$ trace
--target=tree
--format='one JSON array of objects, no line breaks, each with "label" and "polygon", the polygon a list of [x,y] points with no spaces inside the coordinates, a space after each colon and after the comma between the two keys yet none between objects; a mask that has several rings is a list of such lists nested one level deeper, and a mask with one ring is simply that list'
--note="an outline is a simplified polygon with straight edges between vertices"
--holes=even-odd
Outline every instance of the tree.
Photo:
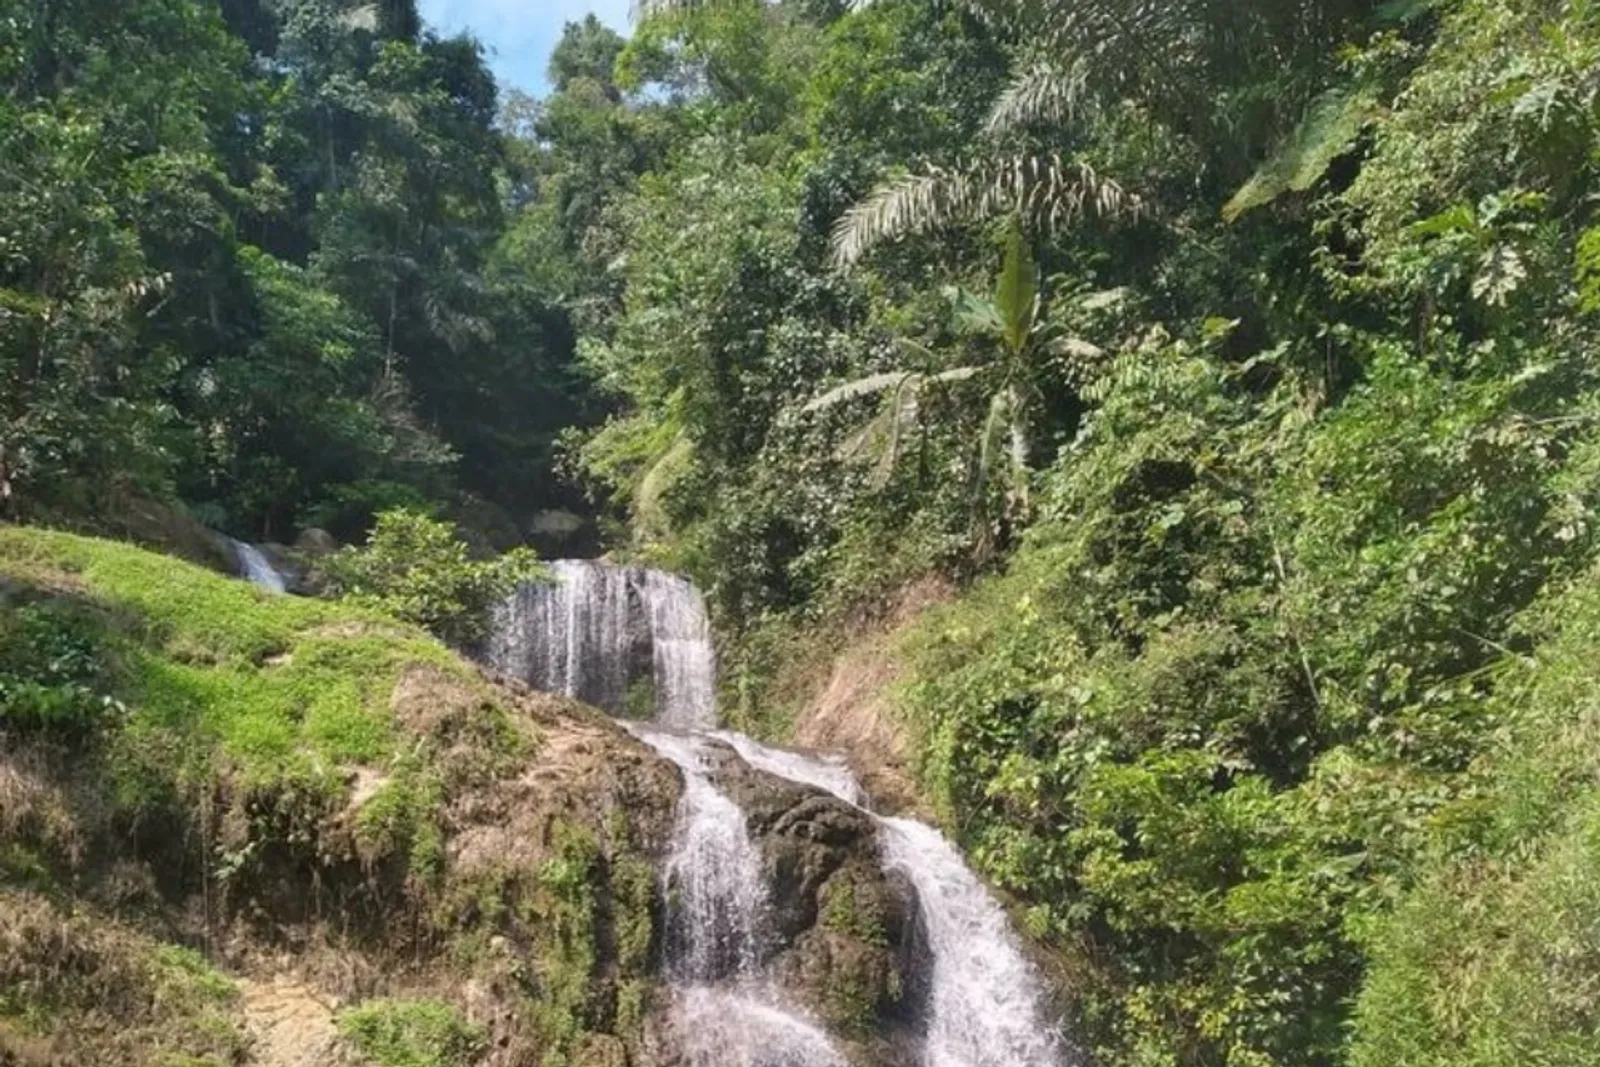
[{"label": "tree", "polygon": [[[1095,357],[1101,352],[1089,342],[1066,335],[1045,320],[1037,266],[1017,220],[1006,227],[1001,268],[991,296],[985,298],[955,287],[947,291],[959,331],[979,340],[995,354],[989,361],[936,371],[892,371],[857,379],[831,389],[803,405],[803,412],[822,412],[858,398],[888,394],[880,413],[851,438],[849,452],[870,454],[878,468],[880,485],[900,456],[903,439],[916,428],[921,418],[919,401],[926,388],[976,380],[987,394],[987,414],[975,451],[975,498],[981,501],[984,490],[998,468],[1004,465],[1014,520],[1025,523],[1030,505],[1028,484],[1032,469],[1031,424],[1040,399],[1035,382],[1043,359]],[[903,339],[902,343],[924,356],[934,357],[927,349]]]}]

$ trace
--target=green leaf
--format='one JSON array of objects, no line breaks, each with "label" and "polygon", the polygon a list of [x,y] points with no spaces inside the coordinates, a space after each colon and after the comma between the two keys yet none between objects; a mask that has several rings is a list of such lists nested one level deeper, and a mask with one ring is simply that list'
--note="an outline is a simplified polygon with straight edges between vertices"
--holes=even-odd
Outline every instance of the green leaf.
[{"label": "green leaf", "polygon": [[1013,355],[1020,354],[1026,347],[1032,332],[1037,311],[1038,283],[1036,265],[1018,222],[1014,219],[1008,229],[1002,270],[997,282],[994,304],[1002,323],[1002,340]]},{"label": "green leaf", "polygon": [[956,324],[964,332],[981,335],[998,336],[1004,332],[1005,326],[998,308],[995,303],[959,287],[948,287],[945,294],[951,301]]},{"label": "green leaf", "polygon": [[1234,195],[1222,209],[1223,218],[1230,223],[1248,211],[1271,202],[1288,192],[1305,192],[1317,183],[1334,160],[1350,149],[1362,131],[1378,112],[1378,99],[1374,90],[1364,87],[1355,89],[1342,88],[1325,93],[1313,102],[1297,129]]}]

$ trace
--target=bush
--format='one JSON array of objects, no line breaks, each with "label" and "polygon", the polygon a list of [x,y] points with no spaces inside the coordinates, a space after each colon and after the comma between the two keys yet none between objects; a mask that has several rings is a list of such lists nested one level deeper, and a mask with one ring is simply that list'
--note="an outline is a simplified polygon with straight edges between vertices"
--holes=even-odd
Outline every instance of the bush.
[{"label": "bush", "polygon": [[484,1048],[485,1036],[482,1029],[467,1022],[453,1006],[437,1000],[380,1000],[369,1002],[343,1012],[338,1019],[339,1030],[364,1056],[384,1067],[457,1067],[471,1062]]},{"label": "bush", "polygon": [[350,601],[424,627],[449,644],[462,648],[474,647],[485,637],[489,610],[520,583],[542,578],[546,573],[530,550],[519,549],[490,560],[475,560],[453,526],[406,508],[382,512],[364,548],[347,548],[326,560],[323,566],[332,591]]},{"label": "bush", "polygon": [[1370,976],[1356,1003],[1352,1067],[1481,1067],[1503,1063],[1600,1065],[1600,989],[1593,978],[1600,967],[1600,878],[1600,702],[1592,679],[1600,644],[1600,574],[1590,572],[1532,614],[1559,631],[1539,644],[1539,655],[1514,662],[1495,697],[1505,722],[1499,740],[1474,769],[1476,788],[1432,820],[1432,851],[1421,866],[1418,884],[1373,932]]},{"label": "bush", "polygon": [[28,605],[0,616],[0,726],[49,731],[76,737],[86,733],[105,710],[116,707],[115,700],[101,692],[104,659],[90,630],[78,619],[62,609],[46,605]]}]

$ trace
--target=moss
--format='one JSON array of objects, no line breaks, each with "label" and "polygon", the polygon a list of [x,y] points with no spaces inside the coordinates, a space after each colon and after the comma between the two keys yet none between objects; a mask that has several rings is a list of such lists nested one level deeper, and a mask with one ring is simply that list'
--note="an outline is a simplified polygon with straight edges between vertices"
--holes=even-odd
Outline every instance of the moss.
[{"label": "moss", "polygon": [[849,1033],[863,1034],[871,1031],[877,1023],[879,986],[871,976],[852,968],[841,968],[834,973],[825,992],[826,1017],[835,1025]]},{"label": "moss", "polygon": [[426,769],[416,759],[405,759],[389,780],[361,805],[354,821],[354,836],[363,861],[370,867],[390,857],[403,857],[408,874],[417,884],[430,885],[437,882],[443,867],[443,837],[436,816],[442,802],[443,789],[436,774]]},{"label": "moss", "polygon": [[[115,712],[97,715],[59,771],[71,777],[72,828],[85,853],[135,860],[129,900],[207,901],[207,921],[246,916],[274,934],[307,918],[298,912],[316,882],[319,906],[366,917],[392,906],[414,906],[414,922],[375,936],[429,950],[451,970],[492,978],[515,1009],[514,1040],[521,1062],[570,1063],[602,1054],[608,1060],[642,1028],[654,947],[655,868],[631,843],[628,812],[617,811],[600,827],[565,800],[534,833],[459,870],[446,865],[445,805],[469,798],[489,813],[521,797],[512,775],[538,738],[528,716],[462,659],[421,633],[336,604],[267,596],[242,583],[124,545],[37,530],[0,527],[0,587],[8,601],[36,609],[47,644],[65,636],[93,651],[78,678]],[[241,1056],[232,983],[189,949],[152,945],[117,981],[142,995],[112,1004],[72,1001],[72,982],[45,983],[63,996],[0,1002],[4,1027],[48,1033],[74,1028],[89,1015],[121,1024],[153,1009],[155,1022],[135,1021],[134,1031],[178,1034],[158,1047],[172,1062],[233,1062]],[[366,1056],[389,1067],[460,1062],[483,1036],[439,1002],[398,1000],[365,1004],[341,1016],[341,1030]],[[49,843],[22,838],[0,847],[0,886],[46,886],[104,874],[56,868]],[[32,672],[43,662],[31,638],[10,644],[12,662]],[[161,1062],[95,1053],[83,1062]]]},{"label": "moss", "polygon": [[558,821],[553,830],[553,856],[544,862],[538,873],[538,891],[528,903],[530,925],[536,936],[536,963],[542,995],[536,1010],[539,1027],[550,1048],[568,1052],[576,1038],[593,1024],[594,981],[599,960],[597,909],[597,880],[600,850],[593,834],[583,827]]},{"label": "moss", "polygon": [[888,944],[882,914],[875,902],[861,900],[856,883],[852,878],[845,877],[832,880],[828,885],[822,907],[822,923],[825,928],[850,936],[870,945],[883,946]]},{"label": "moss", "polygon": [[439,1000],[374,1000],[341,1012],[336,1021],[340,1032],[361,1054],[382,1067],[464,1067],[482,1053],[487,1037],[481,1028],[466,1021],[454,1006]]},{"label": "moss", "polygon": [[0,882],[40,892],[51,887],[54,883],[50,870],[38,851],[15,841],[0,841]]},{"label": "moss", "polygon": [[[313,846],[321,822],[342,809],[350,767],[392,767],[421,759],[416,732],[398,717],[391,702],[401,678],[421,668],[431,671],[478,706],[467,737],[423,738],[471,753],[492,774],[526,745],[475,670],[432,638],[367,612],[331,603],[268,595],[241,582],[122,544],[37,529],[0,528],[0,576],[24,601],[0,634],[0,676],[72,685],[92,699],[94,755],[111,820],[124,825],[186,824],[219,797],[240,808],[252,842],[280,841],[302,850]],[[410,872],[421,882],[436,876],[444,854],[435,811],[444,801],[441,782],[412,772],[365,814],[356,828],[367,859],[384,849],[405,851]],[[259,850],[236,839],[225,850],[235,873]],[[61,662],[73,666],[73,677],[57,679],[47,673]]]},{"label": "moss", "polygon": [[624,852],[611,859],[611,874],[612,923],[615,933],[618,966],[622,973],[632,975],[641,974],[648,968],[655,931],[653,909],[656,879],[654,865],[646,858],[631,852]]},{"label": "moss", "polygon": [[649,721],[655,717],[656,694],[653,679],[645,676],[634,680],[628,687],[624,695],[622,714],[624,718],[642,721]]}]

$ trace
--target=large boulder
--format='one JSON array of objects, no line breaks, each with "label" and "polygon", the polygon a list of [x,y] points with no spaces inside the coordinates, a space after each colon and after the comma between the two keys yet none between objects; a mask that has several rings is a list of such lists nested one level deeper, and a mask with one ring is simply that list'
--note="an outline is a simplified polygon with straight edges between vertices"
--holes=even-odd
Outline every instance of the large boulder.
[{"label": "large boulder", "polygon": [[773,936],[767,970],[844,1044],[853,1061],[880,1064],[915,1063],[916,1045],[913,1026],[920,1014],[922,991],[916,977],[924,972],[914,891],[904,879],[883,869],[877,821],[872,815],[823,791],[751,768],[728,746],[715,747],[713,779],[747,814],[748,829],[763,856]]},{"label": "large boulder", "polygon": [[169,555],[173,555],[216,571],[229,574],[235,573],[236,563],[232,546],[228,539],[175,507],[129,491],[114,489],[110,508],[104,522],[107,529],[127,540]]}]

